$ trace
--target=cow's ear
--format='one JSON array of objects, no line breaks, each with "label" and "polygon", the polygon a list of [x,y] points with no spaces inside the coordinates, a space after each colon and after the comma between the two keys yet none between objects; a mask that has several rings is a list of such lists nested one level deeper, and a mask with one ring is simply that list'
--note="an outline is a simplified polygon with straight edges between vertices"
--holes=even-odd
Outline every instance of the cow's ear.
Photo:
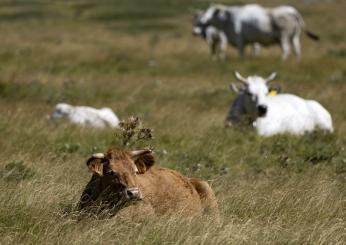
[{"label": "cow's ear", "polygon": [[90,171],[99,175],[99,176],[103,176],[103,172],[104,166],[108,160],[106,159],[105,158],[103,154],[102,158],[100,155],[95,154],[90,158],[88,159],[86,164]]},{"label": "cow's ear", "polygon": [[155,159],[151,150],[141,150],[139,151],[132,151],[132,158],[134,161],[137,167],[139,175],[140,174],[142,174],[149,170],[154,164],[155,163]]}]

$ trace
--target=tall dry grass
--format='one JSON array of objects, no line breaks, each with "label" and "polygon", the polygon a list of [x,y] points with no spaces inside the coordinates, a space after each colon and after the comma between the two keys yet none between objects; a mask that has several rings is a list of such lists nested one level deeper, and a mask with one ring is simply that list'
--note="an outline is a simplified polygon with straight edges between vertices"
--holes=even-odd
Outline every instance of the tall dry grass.
[{"label": "tall dry grass", "polygon": [[[93,2],[56,3],[31,1],[1,2],[0,17],[0,181],[0,244],[255,244],[346,244],[346,154],[345,150],[346,114],[344,103],[346,91],[345,48],[344,22],[342,18],[345,5],[343,1],[292,1],[302,13],[310,29],[319,32],[322,42],[314,43],[302,36],[303,58],[298,64],[293,58],[281,63],[279,47],[266,48],[260,57],[240,61],[234,49],[229,49],[227,63],[219,63],[211,60],[204,42],[191,35],[189,7],[207,7],[207,1],[178,1],[120,0],[116,2],[107,1]],[[51,122],[47,117],[55,104],[62,101],[78,105],[109,106],[122,118],[132,115],[139,115],[146,125],[154,129],[154,147],[158,164],[178,170],[184,174],[209,180],[216,192],[222,215],[222,223],[216,223],[207,217],[188,219],[178,216],[151,217],[138,221],[90,218],[79,220],[72,214],[66,216],[66,211],[75,205],[90,176],[84,163],[92,152],[101,151],[120,143],[112,129],[99,130],[74,126],[64,122]],[[235,96],[227,90],[234,68],[245,74],[267,75],[274,70],[278,72],[283,90],[320,101],[332,114],[336,131],[330,136],[318,132],[301,137],[285,135],[264,139],[247,129],[224,129],[223,124],[229,104]],[[286,2],[265,0],[266,5],[276,5]]]}]

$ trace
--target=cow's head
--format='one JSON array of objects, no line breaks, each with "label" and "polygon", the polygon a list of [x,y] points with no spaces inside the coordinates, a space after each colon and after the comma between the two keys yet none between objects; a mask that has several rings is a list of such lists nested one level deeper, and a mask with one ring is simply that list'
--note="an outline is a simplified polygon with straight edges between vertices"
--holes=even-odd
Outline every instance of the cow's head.
[{"label": "cow's head", "polygon": [[106,192],[109,198],[114,199],[110,201],[115,205],[120,201],[128,203],[130,202],[142,200],[143,196],[137,181],[137,175],[144,174],[154,163],[154,158],[151,150],[144,150],[130,151],[119,149],[111,149],[106,154],[100,153],[93,154],[91,158],[88,159],[87,163],[88,169],[100,179],[101,192]]},{"label": "cow's head", "polygon": [[207,25],[200,22],[201,18],[204,14],[205,13],[201,10],[196,10],[193,17],[193,27],[192,34],[196,36],[200,36],[205,37],[205,29]]},{"label": "cow's head", "polygon": [[213,26],[217,28],[220,28],[220,21],[224,20],[228,17],[229,13],[226,10],[225,6],[216,4],[213,4],[209,6],[209,8],[205,11],[196,11],[194,18],[193,34],[205,37],[205,31],[208,26]]},{"label": "cow's head", "polygon": [[264,78],[257,76],[250,76],[246,78],[242,77],[237,71],[234,74],[237,80],[237,81],[241,83],[241,87],[239,89],[237,85],[233,84],[232,83],[232,87],[235,92],[243,92],[243,101],[246,112],[250,114],[251,117],[255,118],[259,117],[263,117],[267,114],[268,108],[266,103],[266,99],[269,93],[270,89],[268,86],[268,82],[275,80],[276,74],[274,71],[268,78]]},{"label": "cow's head", "polygon": [[72,106],[68,104],[64,103],[60,103],[56,105],[54,110],[51,116],[52,119],[56,119],[68,116],[71,112],[72,110]]}]

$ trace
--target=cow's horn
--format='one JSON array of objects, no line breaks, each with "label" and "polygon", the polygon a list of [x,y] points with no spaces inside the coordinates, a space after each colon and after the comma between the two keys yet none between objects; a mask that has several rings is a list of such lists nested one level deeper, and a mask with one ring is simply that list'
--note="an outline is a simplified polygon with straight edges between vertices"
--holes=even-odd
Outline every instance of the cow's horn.
[{"label": "cow's horn", "polygon": [[237,95],[239,92],[239,88],[238,90],[237,86],[233,83],[230,84],[230,89],[236,93]]},{"label": "cow's horn", "polygon": [[238,81],[239,81],[243,83],[248,84],[247,79],[246,79],[239,74],[239,72],[235,71],[234,70],[234,75]]},{"label": "cow's horn", "polygon": [[103,153],[95,153],[91,155],[93,156],[91,157],[97,158],[101,158],[101,159],[105,158],[105,154]]},{"label": "cow's horn", "polygon": [[135,150],[130,152],[132,158],[148,153],[151,153],[152,151],[153,150],[146,149],[144,150]]},{"label": "cow's horn", "polygon": [[274,71],[270,76],[265,79],[265,81],[266,83],[275,79],[277,75],[276,71],[275,73]]}]

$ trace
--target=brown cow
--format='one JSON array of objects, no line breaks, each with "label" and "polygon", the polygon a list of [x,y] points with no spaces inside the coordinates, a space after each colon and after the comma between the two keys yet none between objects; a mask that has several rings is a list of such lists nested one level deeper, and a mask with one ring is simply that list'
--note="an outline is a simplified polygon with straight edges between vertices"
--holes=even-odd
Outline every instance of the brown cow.
[{"label": "brown cow", "polygon": [[147,150],[131,151],[115,148],[109,150],[106,154],[100,153],[94,154],[87,162],[88,168],[93,172],[93,176],[87,185],[82,195],[78,206],[80,210],[86,210],[96,206],[100,210],[108,210],[111,214],[115,214],[120,210],[126,213],[126,210],[134,215],[139,208],[144,209],[146,214],[154,213],[159,214],[174,212],[180,212],[192,215],[200,214],[204,211],[208,211],[212,214],[218,215],[218,205],[213,191],[206,181],[186,177],[175,171],[170,169],[159,167],[154,165],[155,160],[151,151]]}]

